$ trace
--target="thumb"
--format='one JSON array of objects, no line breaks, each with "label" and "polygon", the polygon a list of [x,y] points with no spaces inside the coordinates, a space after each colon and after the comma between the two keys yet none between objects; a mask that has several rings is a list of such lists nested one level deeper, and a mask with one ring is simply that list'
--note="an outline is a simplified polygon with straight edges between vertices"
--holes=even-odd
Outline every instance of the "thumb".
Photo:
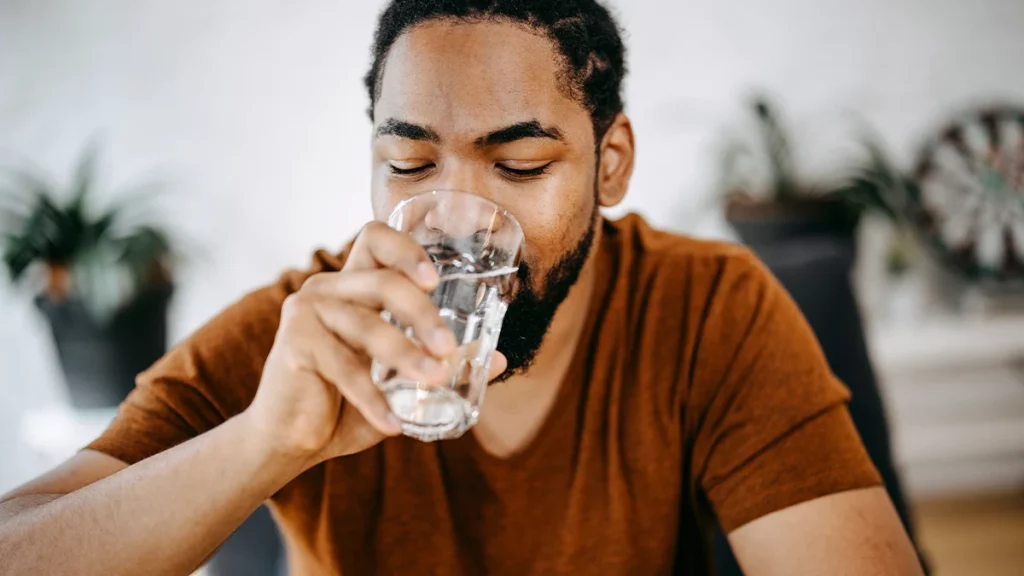
[{"label": "thumb", "polygon": [[490,369],[488,379],[489,381],[494,379],[503,373],[504,373],[507,367],[507,359],[502,353],[495,351],[492,356],[490,363]]}]

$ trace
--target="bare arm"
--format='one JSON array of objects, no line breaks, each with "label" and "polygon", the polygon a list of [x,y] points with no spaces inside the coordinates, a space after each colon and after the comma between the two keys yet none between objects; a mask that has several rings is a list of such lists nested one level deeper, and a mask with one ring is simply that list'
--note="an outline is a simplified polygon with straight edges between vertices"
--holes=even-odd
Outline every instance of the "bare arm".
[{"label": "bare arm", "polygon": [[201,564],[242,521],[274,492],[300,473],[310,463],[273,452],[246,421],[244,414],[203,435],[128,468],[120,461],[95,453],[84,453],[45,477],[24,487],[0,503],[0,557],[4,558],[1,574],[188,574]]},{"label": "bare arm", "polygon": [[[401,431],[400,424],[369,376],[370,357],[378,358],[433,387],[447,382],[447,367],[437,359],[450,357],[456,341],[426,293],[439,282],[430,257],[412,238],[373,222],[360,233],[341,272],[316,274],[284,301],[276,337],[262,370],[255,397],[245,411],[211,430],[129,467],[117,460],[88,451],[0,503],[0,574],[92,575],[123,574],[188,574],[207,558],[255,508],[306,469],[325,460],[362,451]],[[415,330],[423,348],[380,317],[384,308]],[[491,363],[492,378],[505,370],[505,359],[497,353]],[[143,387],[138,394],[153,394]]]},{"label": "bare arm", "polygon": [[740,527],[729,534],[729,540],[745,573],[754,576],[792,576],[826,574],[835,575],[921,576],[922,572],[917,556],[884,489],[877,487],[834,494],[799,504],[765,516]]},{"label": "bare arm", "polygon": [[105,454],[89,450],[83,450],[54,469],[39,477],[0,497],[0,525],[17,514],[41,505],[93,483],[119,471],[128,466],[123,462]]}]

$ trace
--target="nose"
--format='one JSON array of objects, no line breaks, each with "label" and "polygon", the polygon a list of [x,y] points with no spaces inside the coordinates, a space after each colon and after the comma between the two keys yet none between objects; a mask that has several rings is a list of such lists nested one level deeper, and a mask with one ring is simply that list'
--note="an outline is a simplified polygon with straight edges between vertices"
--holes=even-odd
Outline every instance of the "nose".
[{"label": "nose", "polygon": [[437,189],[461,191],[491,199],[487,185],[488,173],[487,165],[477,159],[464,157],[460,155],[452,154],[441,163],[439,172],[430,184]]},{"label": "nose", "polygon": [[499,231],[505,224],[505,218],[501,209],[486,197],[464,190],[446,189],[434,194],[434,201],[423,219],[427,227],[454,238],[482,238]]},{"label": "nose", "polygon": [[442,231],[447,235],[460,238],[481,237],[497,231],[504,225],[501,208],[496,204],[487,181],[487,169],[474,162],[451,158],[445,165],[439,176],[431,185],[434,190],[461,192],[463,194],[451,194],[439,196],[433,209],[427,214],[425,222],[429,227]]}]

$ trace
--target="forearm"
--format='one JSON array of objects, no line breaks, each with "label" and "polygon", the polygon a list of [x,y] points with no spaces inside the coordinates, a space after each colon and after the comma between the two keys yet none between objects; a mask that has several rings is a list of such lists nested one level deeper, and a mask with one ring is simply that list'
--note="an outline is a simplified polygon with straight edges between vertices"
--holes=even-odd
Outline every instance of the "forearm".
[{"label": "forearm", "polygon": [[305,469],[307,462],[275,454],[249,430],[242,415],[203,435],[74,492],[47,502],[40,499],[32,509],[0,514],[0,558],[4,558],[0,573],[79,574],[189,574],[262,502]]},{"label": "forearm", "polygon": [[62,495],[56,494],[42,494],[40,495],[28,495],[0,502],[0,534],[5,522],[19,514],[40,506],[56,499]]}]

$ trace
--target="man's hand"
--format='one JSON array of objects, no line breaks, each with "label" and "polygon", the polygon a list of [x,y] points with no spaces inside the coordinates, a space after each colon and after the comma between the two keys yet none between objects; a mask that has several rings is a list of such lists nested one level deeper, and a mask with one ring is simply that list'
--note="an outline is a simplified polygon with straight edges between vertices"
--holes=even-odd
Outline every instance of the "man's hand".
[{"label": "man's hand", "polygon": [[[435,268],[422,248],[408,237],[378,224],[369,224],[360,234],[342,271],[315,275],[285,303],[279,328],[255,398],[246,411],[203,434],[131,466],[102,454],[84,450],[58,469],[10,494],[0,506],[0,574],[190,574],[255,508],[305,470],[322,460],[363,450],[401,430],[369,375],[370,357],[380,359],[410,376],[438,385],[448,373],[436,360],[455,351],[454,339],[426,293],[438,283]],[[422,348],[379,316],[384,307],[414,331]],[[496,354],[492,362],[492,376],[504,371],[505,359]]]},{"label": "man's hand", "polygon": [[[430,385],[441,385],[449,372],[441,361],[455,350],[456,340],[426,293],[438,285],[436,269],[425,250],[408,236],[375,222],[363,227],[341,272],[315,274],[283,306],[280,325],[255,398],[245,416],[265,439],[280,451],[303,455],[318,461],[366,450],[387,436],[400,434],[401,424],[371,380],[369,370],[372,357]],[[422,347],[379,316],[384,308],[414,332]],[[497,352],[492,363],[492,377],[504,371],[505,359]]]}]

